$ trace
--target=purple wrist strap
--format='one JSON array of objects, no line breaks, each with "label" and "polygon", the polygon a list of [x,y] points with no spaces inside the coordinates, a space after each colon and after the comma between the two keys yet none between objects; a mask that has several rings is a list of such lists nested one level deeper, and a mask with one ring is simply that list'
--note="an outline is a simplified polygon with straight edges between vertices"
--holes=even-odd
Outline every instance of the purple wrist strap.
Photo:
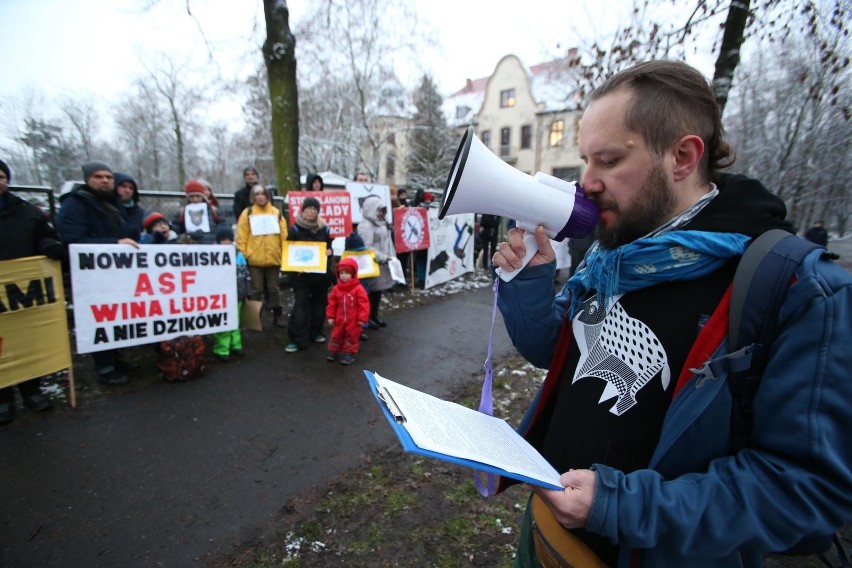
[{"label": "purple wrist strap", "polygon": [[[500,278],[496,277],[493,284],[494,298],[491,326],[489,335],[487,355],[484,366],[485,378],[483,383],[478,411],[493,417],[493,397],[492,393],[493,387],[492,351],[493,347],[493,335],[496,318],[499,284]],[[477,489],[482,496],[491,496],[496,494],[496,489],[497,475],[490,473],[474,470],[474,480]]]}]

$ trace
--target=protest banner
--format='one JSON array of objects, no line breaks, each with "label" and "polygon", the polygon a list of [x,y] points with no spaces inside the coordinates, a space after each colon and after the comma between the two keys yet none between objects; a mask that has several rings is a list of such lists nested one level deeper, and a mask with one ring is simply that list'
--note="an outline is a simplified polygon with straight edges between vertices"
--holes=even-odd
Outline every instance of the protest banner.
[{"label": "protest banner", "polygon": [[427,217],[427,209],[420,207],[399,207],[394,210],[394,225],[395,249],[397,253],[402,253],[429,248],[429,225]]},{"label": "protest banner", "polygon": [[0,388],[9,386],[65,369],[70,369],[72,364],[60,262],[39,256],[4,261],[0,262]]},{"label": "protest banner", "polygon": [[427,266],[424,287],[426,289],[446,282],[474,270],[474,260],[473,256],[474,244],[474,214],[449,215],[442,220],[438,219],[439,210],[435,208],[428,208],[428,214],[430,241],[427,256]]},{"label": "protest banner", "polygon": [[324,223],[329,227],[331,238],[348,236],[352,230],[352,218],[351,195],[345,191],[333,191],[313,192],[291,191],[287,193],[290,226],[293,226],[297,217],[301,211],[303,201],[308,197],[313,197],[319,200],[321,205],[320,214]]},{"label": "protest banner", "polygon": [[360,223],[363,219],[361,212],[361,206],[365,199],[371,196],[378,196],[382,201],[383,205],[387,208],[388,212],[386,220],[391,223],[392,219],[390,186],[363,182],[348,182],[346,185],[346,191],[351,195],[352,207],[352,222],[356,224]]},{"label": "protest banner", "polygon": [[141,245],[138,249],[128,245],[74,245],[69,246],[77,350],[80,354],[163,341],[183,335],[202,335],[237,329],[239,321],[236,288],[235,248],[231,245]]}]

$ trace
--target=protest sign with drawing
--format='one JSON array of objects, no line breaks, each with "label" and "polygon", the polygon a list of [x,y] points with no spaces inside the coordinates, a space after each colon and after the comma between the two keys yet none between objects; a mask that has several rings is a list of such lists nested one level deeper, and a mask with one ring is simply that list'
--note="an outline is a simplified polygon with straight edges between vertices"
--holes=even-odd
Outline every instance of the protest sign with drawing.
[{"label": "protest sign with drawing", "polygon": [[80,354],[162,341],[183,335],[202,335],[236,329],[238,325],[236,282],[235,248],[221,245],[143,245],[138,249],[128,245],[74,245],[69,246],[77,350]]}]

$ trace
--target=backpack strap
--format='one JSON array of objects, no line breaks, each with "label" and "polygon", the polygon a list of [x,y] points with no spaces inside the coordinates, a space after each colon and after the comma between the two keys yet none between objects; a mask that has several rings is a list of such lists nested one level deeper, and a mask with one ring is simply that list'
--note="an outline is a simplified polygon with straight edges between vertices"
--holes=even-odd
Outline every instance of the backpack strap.
[{"label": "backpack strap", "polygon": [[728,382],[732,398],[730,449],[734,453],[750,444],[750,438],[754,397],[767,362],[769,352],[778,332],[777,326],[779,310],[795,272],[810,252],[821,247],[780,229],[773,229],[757,237],[746,250],[737,268],[732,286],[728,341],[728,355],[724,356],[730,360]]}]

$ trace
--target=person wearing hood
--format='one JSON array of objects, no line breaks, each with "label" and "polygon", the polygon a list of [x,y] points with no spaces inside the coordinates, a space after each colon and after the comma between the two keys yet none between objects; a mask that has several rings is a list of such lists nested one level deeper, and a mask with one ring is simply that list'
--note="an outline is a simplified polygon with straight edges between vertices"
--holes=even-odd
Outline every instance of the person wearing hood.
[{"label": "person wearing hood", "polygon": [[324,183],[323,178],[319,175],[314,174],[310,179],[307,188],[308,191],[313,191],[317,192],[324,191]]},{"label": "person wearing hood", "polygon": [[[331,283],[331,263],[327,262],[327,271],[323,273],[297,272],[292,281],[294,304],[287,327],[290,343],[286,346],[285,351],[291,353],[307,348],[309,342],[324,343],[326,338],[323,332],[329,287]],[[313,197],[308,197],[301,203],[301,208],[289,233],[288,239],[294,241],[325,242],[327,258],[332,254],[332,240],[329,229],[320,215],[320,201]]]},{"label": "person wearing hood", "polygon": [[[10,192],[8,187],[11,180],[11,171],[6,162],[0,160],[0,261],[43,255],[55,260],[64,260],[64,248],[58,239],[58,235],[45,214],[38,207]],[[52,400],[41,392],[41,378],[35,378],[16,384],[21,394],[24,406],[34,411],[44,411],[53,408]],[[15,418],[16,410],[14,398],[14,386],[0,388],[0,425],[10,423]]]},{"label": "person wearing hood", "polygon": [[[186,201],[177,214],[173,226],[178,233],[185,235],[194,243],[203,244],[215,244],[215,234],[220,220],[218,209],[207,200],[207,192],[204,186],[196,180],[188,180],[185,186]],[[200,204],[204,204],[203,208]]]},{"label": "person wearing hood", "polygon": [[268,306],[272,312],[274,326],[285,327],[286,323],[283,313],[280,290],[280,271],[283,247],[288,235],[287,223],[280,211],[272,205],[272,196],[268,189],[258,184],[252,188],[251,198],[252,202],[251,206],[243,210],[237,223],[236,247],[244,256],[249,267],[252,287],[251,300],[263,301],[264,293],[268,294]]},{"label": "person wearing hood", "polygon": [[784,203],[754,179],[720,172],[732,164],[733,149],[726,143],[717,102],[708,80],[684,62],[661,60],[638,64],[614,75],[592,92],[578,131],[580,156],[587,162],[580,180],[585,193],[599,208],[598,238],[577,270],[554,298],[555,255],[543,226],[535,229],[536,253],[523,269],[523,230],[512,229],[492,257],[493,267],[521,272],[509,282],[500,282],[498,304],[514,346],[532,364],[549,372],[518,430],[561,475],[562,490],[535,488],[522,521],[515,566],[538,566],[548,542],[572,541],[571,548],[591,550],[608,566],[701,567],[762,567],[765,553],[788,550],[807,536],[831,534],[849,521],[852,508],[852,413],[852,351],[847,347],[852,328],[852,275],[812,251],[800,265],[792,282],[778,282],[786,289],[774,341],[749,409],[750,442],[732,451],[732,385],[726,365],[701,373],[704,364],[736,353],[727,353],[731,282],[744,251],[755,238],[773,228],[793,232]]},{"label": "person wearing hood", "polygon": [[369,295],[371,310],[368,327],[375,329],[388,325],[379,316],[382,292],[395,287],[395,282],[391,274],[388,262],[396,256],[392,235],[392,224],[386,219],[387,208],[378,196],[373,195],[365,199],[361,206],[362,222],[358,224],[358,233],[363,240],[366,247],[374,252],[376,261],[379,265],[380,273],[378,277],[371,279],[369,286]]},{"label": "person wearing hood", "polygon": [[142,235],[144,230],[143,223],[147,214],[143,207],[139,206],[140,200],[138,185],[135,179],[126,173],[115,172],[114,177],[115,191],[119,208],[126,220],[134,229],[138,230],[137,238]]},{"label": "person wearing hood", "polygon": [[[110,166],[101,162],[90,162],[82,166],[84,185],[73,190],[64,200],[56,217],[56,227],[63,243],[67,245],[78,243],[87,244],[127,244],[137,248],[138,231],[127,222],[125,217],[119,210],[114,189],[114,176]],[[98,382],[108,385],[120,385],[128,382],[127,372],[137,369],[138,365],[122,358],[120,350],[106,350],[92,353]]]},{"label": "person wearing hood", "polygon": [[344,258],[337,264],[337,276],[338,280],[329,294],[326,312],[326,318],[331,328],[327,360],[333,363],[339,356],[341,364],[348,365],[352,363],[359,349],[361,332],[369,317],[370,304],[367,293],[357,278],[358,266],[357,262],[351,258]]}]

